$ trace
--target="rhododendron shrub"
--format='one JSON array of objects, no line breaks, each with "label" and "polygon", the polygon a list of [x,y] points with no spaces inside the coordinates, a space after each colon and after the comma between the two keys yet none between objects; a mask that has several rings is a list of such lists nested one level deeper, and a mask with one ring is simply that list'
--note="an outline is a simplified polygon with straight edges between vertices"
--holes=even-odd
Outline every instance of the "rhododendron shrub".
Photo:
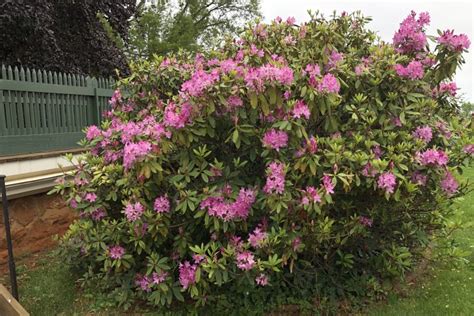
[{"label": "rhododendron shrub", "polygon": [[463,63],[462,54],[469,46],[469,40],[448,30],[437,38],[426,36],[424,28],[430,21],[428,13],[409,15],[395,34],[393,43],[382,42],[364,26],[368,20],[357,14],[343,14],[327,20],[317,15],[299,25],[291,18],[250,26],[240,38],[225,44],[221,50],[195,56],[183,54],[157,58],[152,62],[137,62],[130,77],[121,80],[111,102],[111,107],[100,127],[88,127],[83,145],[88,150],[78,161],[76,171],[55,187],[80,216],[62,240],[69,258],[86,271],[83,279],[101,287],[122,303],[142,299],[153,305],[168,305],[191,300],[203,305],[235,287],[265,291],[271,288],[308,288],[310,293],[363,295],[380,289],[386,279],[402,275],[414,265],[432,236],[443,230],[446,216],[452,199],[463,194],[465,188],[456,175],[472,157],[474,143],[469,125],[459,117],[455,86],[451,81],[456,68]]}]

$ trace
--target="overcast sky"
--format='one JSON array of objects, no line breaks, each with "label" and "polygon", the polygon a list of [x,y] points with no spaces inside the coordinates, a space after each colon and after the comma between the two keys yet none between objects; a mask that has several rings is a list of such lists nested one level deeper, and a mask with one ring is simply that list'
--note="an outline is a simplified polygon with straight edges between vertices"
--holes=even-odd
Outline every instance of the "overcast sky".
[{"label": "overcast sky", "polygon": [[473,23],[474,9],[471,0],[459,1],[461,0],[447,1],[410,0],[388,1],[380,0],[376,1],[370,0],[363,0],[341,1],[337,0],[329,1],[303,0],[262,0],[262,10],[266,23],[278,16],[285,18],[291,15],[297,19],[297,23],[308,20],[307,10],[310,9],[314,11],[318,10],[328,16],[335,10],[339,13],[343,11],[350,12],[360,10],[366,16],[371,16],[373,19],[369,26],[373,30],[377,31],[384,41],[391,41],[393,35],[398,28],[401,21],[413,10],[418,12],[428,11],[431,16],[431,22],[427,32],[430,35],[437,35],[436,30],[454,29],[456,33],[466,33],[472,42],[469,54],[465,54],[466,63],[456,76],[456,83],[460,89],[459,93],[464,95],[466,100],[474,101],[473,94],[474,87],[473,76],[474,67],[473,62],[474,39],[473,34]]}]

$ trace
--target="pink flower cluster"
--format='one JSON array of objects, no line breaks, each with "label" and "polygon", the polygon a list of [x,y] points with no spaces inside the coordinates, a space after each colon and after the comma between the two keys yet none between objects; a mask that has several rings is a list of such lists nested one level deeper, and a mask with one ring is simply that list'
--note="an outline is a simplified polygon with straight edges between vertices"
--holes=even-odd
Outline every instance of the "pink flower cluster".
[{"label": "pink flower cluster", "polygon": [[191,114],[192,106],[186,102],[181,105],[180,108],[173,102],[170,102],[166,107],[164,113],[164,117],[163,122],[165,126],[169,126],[178,129],[183,128],[189,121]]},{"label": "pink flower cluster", "polygon": [[92,203],[96,201],[97,197],[98,196],[94,193],[87,193],[84,198],[84,200],[86,200],[88,202]]},{"label": "pink flower cluster", "polygon": [[255,248],[261,248],[263,245],[268,236],[268,234],[260,227],[258,227],[254,229],[254,230],[249,236],[249,243]]},{"label": "pink flower cluster", "polygon": [[115,245],[108,248],[108,256],[112,259],[121,259],[125,253],[125,249],[123,247],[119,245]]},{"label": "pink flower cluster", "polygon": [[236,257],[237,265],[238,268],[245,271],[251,270],[255,265],[255,259],[253,254],[249,251],[242,251],[244,252],[237,253]]},{"label": "pink flower cluster", "polygon": [[298,100],[295,104],[292,110],[292,114],[293,118],[298,119],[299,119],[302,117],[309,119],[311,114],[310,110],[306,104],[302,100]]},{"label": "pink flower cluster", "polygon": [[209,87],[213,85],[219,78],[219,74],[217,68],[208,73],[200,69],[195,72],[189,80],[183,83],[180,90],[190,96],[197,97],[201,96],[204,91]]},{"label": "pink flower cluster", "polygon": [[431,140],[433,135],[432,134],[432,129],[428,126],[420,126],[416,128],[416,129],[412,134],[412,135],[415,139],[419,139],[425,142],[425,143],[429,143]]},{"label": "pink flower cluster", "polygon": [[474,144],[469,144],[463,147],[463,151],[467,154],[474,155]]},{"label": "pink flower cluster", "polygon": [[324,93],[338,93],[340,89],[340,85],[336,77],[332,74],[328,73],[329,74],[324,75],[322,79],[319,83],[317,87],[317,91]]},{"label": "pink flower cluster", "polygon": [[326,174],[325,173],[322,179],[322,185],[327,194],[334,194],[334,189],[335,187],[330,176]]},{"label": "pink flower cluster", "polygon": [[436,88],[434,88],[432,92],[433,96],[439,96],[444,95],[446,94],[454,97],[457,93],[457,86],[455,82],[451,82],[447,83],[441,83],[438,89]]},{"label": "pink flower cluster", "polygon": [[263,189],[264,192],[268,194],[276,193],[277,194],[282,194],[285,189],[285,179],[284,164],[277,162],[272,162],[267,169],[267,174],[266,183]]},{"label": "pink flower cluster", "polygon": [[123,164],[126,169],[130,169],[136,161],[148,155],[150,152],[152,148],[151,144],[147,141],[140,141],[137,143],[127,143],[124,148]]},{"label": "pink flower cluster", "polygon": [[427,185],[428,177],[427,175],[423,175],[421,172],[417,171],[416,171],[412,174],[411,178],[411,182],[418,185],[423,186]]},{"label": "pink flower cluster", "polygon": [[233,95],[227,99],[227,101],[228,105],[232,108],[242,107],[243,105],[243,101],[239,96]]},{"label": "pink flower cluster", "polygon": [[312,186],[308,186],[303,192],[303,196],[302,201],[301,200],[302,205],[307,205],[311,202],[321,202],[321,198],[316,188]]},{"label": "pink flower cluster", "polygon": [[167,197],[165,196],[161,196],[157,198],[156,198],[154,202],[154,210],[158,213],[165,213],[169,212],[170,208],[170,203]]},{"label": "pink flower cluster", "polygon": [[420,61],[412,60],[406,67],[400,64],[395,64],[394,68],[396,72],[400,77],[412,79],[413,80],[418,79],[422,79],[424,75],[424,70],[423,65]]},{"label": "pink flower cluster", "polygon": [[372,166],[372,165],[369,161],[364,167],[361,173],[362,173],[363,176],[368,177],[375,177],[375,174],[376,176],[378,172],[376,168]]},{"label": "pink flower cluster", "polygon": [[128,221],[132,222],[137,220],[140,218],[144,211],[144,206],[139,202],[135,202],[137,203],[130,203],[126,205],[124,212]]},{"label": "pink flower cluster", "polygon": [[388,193],[393,193],[396,185],[397,184],[395,175],[393,173],[389,172],[384,172],[379,176],[377,184],[379,188],[383,189]]},{"label": "pink flower cluster", "polygon": [[416,154],[416,158],[419,163],[423,165],[432,165],[443,166],[448,164],[449,158],[447,154],[442,150],[429,149],[423,152],[417,152]]},{"label": "pink flower cluster", "polygon": [[463,34],[455,35],[453,30],[447,30],[443,32],[441,36],[437,38],[437,42],[441,45],[445,46],[448,50],[459,52],[466,50],[470,47],[470,41],[467,35]]},{"label": "pink flower cluster", "polygon": [[267,64],[260,67],[247,69],[249,70],[244,74],[244,79],[248,88],[258,91],[263,91],[264,85],[266,83],[273,84],[290,85],[293,83],[294,77],[293,70],[287,66],[279,67],[271,64]]},{"label": "pink flower cluster", "polygon": [[373,223],[373,220],[369,218],[364,216],[360,216],[359,221],[363,226],[368,227],[372,227]]},{"label": "pink flower cluster", "polygon": [[328,63],[325,68],[326,70],[327,71],[333,68],[336,68],[343,60],[343,54],[338,52],[335,50],[333,50],[330,55]]},{"label": "pink flower cluster", "polygon": [[270,130],[265,133],[262,141],[265,147],[270,148],[272,148],[278,151],[282,148],[286,147],[288,142],[288,136],[286,132],[277,130],[276,129],[272,129]]},{"label": "pink flower cluster", "polygon": [[102,135],[101,131],[100,130],[97,126],[93,125],[87,128],[86,135],[86,139],[90,141]]},{"label": "pink flower cluster", "polygon": [[181,285],[184,289],[187,289],[188,287],[196,282],[196,275],[197,265],[195,264],[191,265],[189,261],[185,261],[184,263],[180,263],[179,266],[179,281]]},{"label": "pink flower cluster", "polygon": [[255,192],[251,189],[246,189],[242,188],[234,202],[227,202],[223,196],[213,197],[208,197],[203,200],[199,206],[203,209],[207,209],[209,215],[223,219],[225,221],[236,219],[244,219],[248,216],[250,209],[252,205],[255,201],[256,196]]},{"label": "pink flower cluster", "polygon": [[260,275],[256,277],[255,281],[257,285],[264,286],[268,285],[268,276],[264,275],[266,274],[261,273]]},{"label": "pink flower cluster", "polygon": [[449,171],[446,171],[446,172],[443,179],[442,179],[440,184],[442,189],[448,196],[452,196],[453,194],[457,192],[459,185],[455,178],[453,176]]},{"label": "pink flower cluster", "polygon": [[426,12],[420,13],[418,19],[416,19],[416,14],[413,10],[410,15],[403,20],[398,31],[394,35],[393,40],[393,44],[397,51],[404,54],[414,52],[420,51],[424,50],[427,43],[427,39],[424,30],[424,26],[429,25],[430,19],[430,15]]},{"label": "pink flower cluster", "polygon": [[135,284],[141,288],[142,290],[147,292],[151,291],[151,286],[160,284],[164,282],[168,276],[168,272],[163,271],[162,273],[153,272],[152,276],[143,275],[139,274],[136,275]]}]

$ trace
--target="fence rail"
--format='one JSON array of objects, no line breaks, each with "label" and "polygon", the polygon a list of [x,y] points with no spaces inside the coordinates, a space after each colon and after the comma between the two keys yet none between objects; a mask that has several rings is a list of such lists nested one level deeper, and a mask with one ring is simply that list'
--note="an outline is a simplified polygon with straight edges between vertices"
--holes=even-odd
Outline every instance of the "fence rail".
[{"label": "fence rail", "polygon": [[0,74],[0,156],[40,152],[67,149],[78,147],[77,143],[83,136],[82,131],[84,127],[99,123],[101,119],[101,113],[108,108],[108,99],[112,96],[114,83],[113,79],[94,78],[86,76],[53,72],[42,70],[26,69],[1,65]]}]

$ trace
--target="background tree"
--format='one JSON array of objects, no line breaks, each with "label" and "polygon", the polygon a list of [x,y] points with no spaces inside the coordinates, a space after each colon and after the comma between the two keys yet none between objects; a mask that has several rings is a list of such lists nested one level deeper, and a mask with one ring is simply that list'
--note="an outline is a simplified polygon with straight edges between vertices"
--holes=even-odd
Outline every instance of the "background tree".
[{"label": "background tree", "polygon": [[118,68],[123,73],[128,71],[127,63],[123,53],[109,37],[97,17],[98,12],[107,21],[109,26],[126,41],[128,36],[129,21],[136,11],[136,0],[107,0],[97,1],[93,0],[59,1],[44,0],[40,1],[28,0],[7,0],[0,3],[0,62],[12,65],[20,65],[51,70],[103,76],[113,75]]},{"label": "background tree", "polygon": [[109,29],[109,36],[115,40],[117,45],[123,47],[128,56],[133,57],[150,58],[154,53],[159,55],[184,49],[191,51],[196,51],[203,47],[210,47],[218,45],[225,36],[234,34],[246,23],[260,16],[259,5],[259,0],[163,0],[152,6],[139,5],[138,13],[131,22],[128,42],[111,32],[106,20],[102,20],[106,29]]}]

